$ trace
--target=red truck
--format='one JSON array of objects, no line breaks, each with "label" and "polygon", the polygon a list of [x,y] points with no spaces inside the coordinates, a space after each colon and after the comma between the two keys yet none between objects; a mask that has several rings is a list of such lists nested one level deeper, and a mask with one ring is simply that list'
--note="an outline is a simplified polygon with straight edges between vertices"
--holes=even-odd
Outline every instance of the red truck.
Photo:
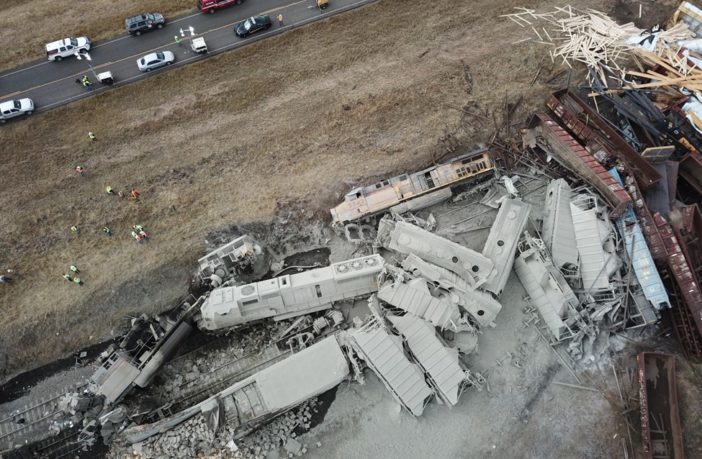
[{"label": "red truck", "polygon": [[214,13],[216,10],[234,5],[240,5],[244,0],[198,0],[198,8],[201,12],[206,13]]}]

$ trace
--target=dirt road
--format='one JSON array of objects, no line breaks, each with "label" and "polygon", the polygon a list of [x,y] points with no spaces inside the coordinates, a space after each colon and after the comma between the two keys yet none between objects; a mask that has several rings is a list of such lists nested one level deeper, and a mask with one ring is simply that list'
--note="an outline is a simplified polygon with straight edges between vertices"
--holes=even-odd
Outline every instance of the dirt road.
[{"label": "dirt road", "polygon": [[[2,128],[3,179],[0,183],[0,268],[15,268],[20,274],[14,283],[0,288],[0,379],[116,333],[128,314],[160,310],[186,292],[188,276],[202,252],[207,234],[227,226],[269,220],[278,210],[294,207],[327,219],[327,210],[349,186],[405,170],[419,169],[447,152],[489,141],[508,110],[515,122],[540,105],[549,88],[544,84],[556,70],[539,44],[519,43],[527,33],[501,16],[517,5],[547,8],[553,2],[437,0],[383,0],[378,3],[244,49]],[[104,192],[106,186],[125,191],[135,187],[141,192],[140,202],[130,202]],[[129,237],[132,224],[142,224],[153,237],[148,244],[138,244]],[[82,287],[61,278],[72,263],[81,268]],[[575,2],[609,11],[614,1]],[[73,171],[78,164],[87,170],[83,178]],[[115,233],[111,238],[100,231],[106,224]],[[88,141],[88,130],[97,134],[97,141]],[[79,226],[79,236],[71,234],[71,225]]]}]

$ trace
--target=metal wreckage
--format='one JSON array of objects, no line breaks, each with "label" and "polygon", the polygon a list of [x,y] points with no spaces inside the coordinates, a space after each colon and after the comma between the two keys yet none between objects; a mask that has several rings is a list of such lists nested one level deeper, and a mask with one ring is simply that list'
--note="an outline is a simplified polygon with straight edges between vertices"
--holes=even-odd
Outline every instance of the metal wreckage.
[{"label": "metal wreckage", "polygon": [[[587,96],[592,86],[581,91],[561,90],[548,97],[544,108],[524,124],[521,149],[507,149],[497,144],[455,157],[415,173],[407,173],[349,191],[331,213],[333,226],[364,255],[314,269],[270,277],[271,255],[264,245],[245,234],[200,259],[196,277],[205,291],[155,319],[144,315],[133,320],[131,331],[98,358],[97,368],[88,382],[61,396],[39,402],[0,422],[0,449],[7,457],[60,456],[98,441],[137,444],[199,417],[214,436],[227,424],[233,441],[349,378],[362,384],[368,370],[373,372],[407,413],[418,417],[432,400],[449,407],[456,405],[465,389],[481,390],[489,385],[485,375],[470,369],[466,357],[478,350],[481,335],[489,333],[505,307],[499,299],[512,271],[524,287],[526,325],[535,325],[570,372],[574,362],[597,359],[599,338],[658,323],[665,314],[674,325],[675,334],[689,355],[702,357],[702,295],[698,278],[702,265],[702,135],[679,107],[687,101],[672,97],[667,86],[668,104],[661,104],[658,93],[632,89],[616,92],[601,86],[597,103]],[[147,388],[164,364],[179,351],[196,329],[217,335],[261,324],[278,323],[265,344],[213,372],[213,380],[161,406],[132,412],[122,401],[136,388]],[[682,432],[677,411],[674,359],[661,354],[642,353],[639,357],[643,453],[648,457],[680,457]],[[431,211],[441,205],[465,211],[465,219],[441,226]],[[367,298],[366,317],[344,315],[340,302]],[[485,241],[471,245],[455,235],[488,228]],[[698,12],[684,10],[676,16],[681,22]],[[489,212],[497,213],[485,227]]]}]

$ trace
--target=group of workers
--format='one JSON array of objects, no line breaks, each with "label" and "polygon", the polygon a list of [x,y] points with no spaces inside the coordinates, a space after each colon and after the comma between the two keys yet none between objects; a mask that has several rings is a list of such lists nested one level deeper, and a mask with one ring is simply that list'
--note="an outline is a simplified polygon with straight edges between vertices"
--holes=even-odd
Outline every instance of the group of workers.
[{"label": "group of workers", "polygon": [[119,198],[123,198],[128,197],[128,199],[134,201],[138,201],[140,194],[135,188],[131,189],[128,194],[122,191],[115,193],[113,188],[110,186],[106,186],[105,190],[107,194],[113,195],[117,195]]},{"label": "group of workers", "polygon": [[[149,237],[142,225],[138,224],[132,226],[131,236],[138,242],[148,241]],[[69,268],[73,275],[65,272],[62,277],[66,280],[82,286],[83,282],[78,275],[80,271],[76,265],[72,264]],[[112,230],[107,226],[103,226],[102,231],[108,236],[112,236]],[[72,233],[76,235],[76,236],[80,234],[80,229],[75,225],[70,228]],[[7,278],[7,282],[2,283],[9,283],[11,279]]]},{"label": "group of workers", "polygon": [[[105,187],[105,193],[112,195],[116,195],[122,198],[128,197],[129,200],[138,201],[140,194],[136,188],[132,188],[128,193],[121,191],[115,193],[114,189],[109,185]],[[148,241],[149,237],[142,225],[138,224],[132,226],[131,236],[138,242]],[[75,265],[71,265],[70,270],[73,274],[64,273],[62,277],[66,280],[74,283],[77,285],[83,285],[83,282],[78,275],[80,271]],[[84,177],[86,172],[83,166],[79,165],[75,167],[75,171],[80,177]],[[80,236],[80,229],[75,225],[70,227],[71,233],[76,236]],[[104,226],[101,231],[108,236],[112,236],[113,232],[108,226]],[[97,140],[93,132],[89,132],[88,135],[91,141]]]},{"label": "group of workers", "polygon": [[84,285],[83,284],[83,282],[78,275],[81,271],[76,266],[72,264],[69,269],[73,273],[73,277],[71,274],[65,273],[64,273],[62,277],[66,280],[80,286]]},{"label": "group of workers", "polygon": [[[105,226],[100,230],[108,236],[112,236],[113,234],[112,230],[107,226]],[[79,236],[80,234],[80,230],[77,226],[73,225],[75,226],[71,226],[70,230],[74,235]]]}]

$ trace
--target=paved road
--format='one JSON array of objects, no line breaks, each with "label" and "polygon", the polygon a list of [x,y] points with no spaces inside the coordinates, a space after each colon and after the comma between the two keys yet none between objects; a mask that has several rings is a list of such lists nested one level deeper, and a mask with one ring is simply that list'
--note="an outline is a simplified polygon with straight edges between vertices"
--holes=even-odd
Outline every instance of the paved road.
[{"label": "paved road", "polygon": [[[126,35],[106,41],[94,43],[90,51],[92,71],[87,61],[68,58],[59,62],[37,61],[20,68],[0,73],[0,102],[12,98],[28,97],[33,99],[38,111],[44,111],[111,89],[111,87],[95,84],[90,91],[75,83],[76,79],[85,74],[92,75],[108,70],[113,72],[117,87],[165,71],[172,71],[182,65],[201,60],[218,53],[233,49],[332,15],[340,13],[376,0],[331,0],[329,7],[321,12],[317,9],[315,0],[247,0],[242,4],[219,10],[214,14],[203,14],[199,12],[169,21],[163,29],[150,32],[138,37]],[[250,16],[268,13],[275,24],[267,31],[258,33],[246,39],[238,38],[233,31],[233,25]],[[135,61],[146,53],[169,50],[176,54],[176,64],[148,73],[139,72]],[[181,28],[186,29],[191,26],[195,29],[196,34],[205,38],[210,52],[206,56],[191,52],[187,38],[179,47],[174,41],[174,35],[178,34]],[[284,26],[278,25],[276,17],[279,13],[284,15]]]}]

